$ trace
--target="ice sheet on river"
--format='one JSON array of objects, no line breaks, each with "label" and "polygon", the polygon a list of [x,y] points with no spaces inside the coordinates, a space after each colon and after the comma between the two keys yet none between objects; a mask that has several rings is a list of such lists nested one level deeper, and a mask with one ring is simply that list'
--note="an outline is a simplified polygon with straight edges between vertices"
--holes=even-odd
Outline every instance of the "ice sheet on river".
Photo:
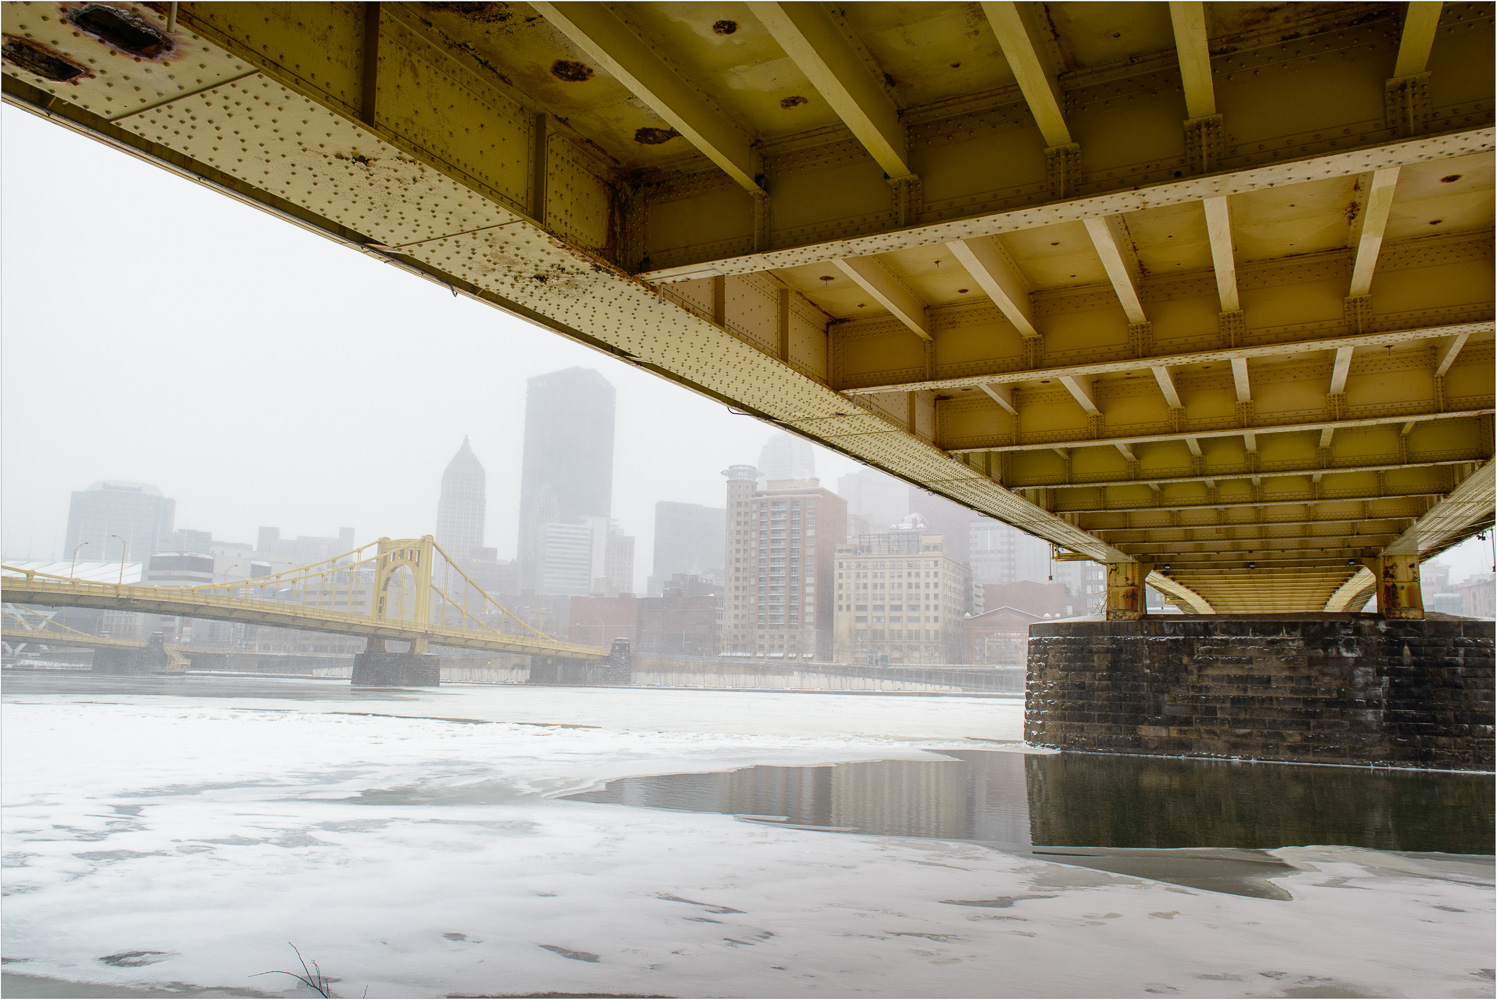
[{"label": "ice sheet on river", "polygon": [[[1270,852],[1293,872],[1273,880],[1291,900],[1228,895],[997,851],[976,843],[835,834],[702,814],[558,800],[550,796],[626,775],[929,755],[944,706],[950,747],[972,748],[965,736],[1018,738],[1015,703],[971,700],[648,694],[657,722],[629,729],[577,693],[556,691],[545,704],[550,720],[608,726],[588,728],[330,713],[310,705],[176,703],[158,699],[24,699],[4,706],[4,971],[96,984],[100,993],[178,984],[280,993],[290,980],[252,974],[291,967],[290,941],[318,963],[343,997],[556,992],[693,996],[1492,996],[1493,889],[1491,860],[1310,847]],[[900,706],[923,722],[899,739],[871,737]],[[510,694],[516,720],[538,711],[535,693]]]}]

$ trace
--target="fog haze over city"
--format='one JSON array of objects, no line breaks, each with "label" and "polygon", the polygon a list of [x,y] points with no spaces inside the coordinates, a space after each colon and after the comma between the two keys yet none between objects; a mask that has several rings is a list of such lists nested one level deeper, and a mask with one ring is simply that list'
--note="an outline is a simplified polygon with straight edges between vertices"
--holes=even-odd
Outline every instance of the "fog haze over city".
[{"label": "fog haze over city", "polygon": [[[487,542],[503,560],[515,556],[526,383],[531,376],[574,366],[594,368],[617,390],[612,516],[636,540],[635,581],[641,593],[650,570],[656,500],[723,506],[725,467],[756,460],[774,428],[630,366],[301,229],[7,106],[4,111],[4,552],[7,557],[61,558],[69,496],[101,479],[145,481],[176,501],[175,527],[211,531],[216,539],[254,541],[258,526],[277,526],[283,535],[331,536],[350,525],[359,539],[418,536],[435,530],[440,477],[466,435],[487,473]],[[858,464],[818,447],[816,473],[829,485]]]}]

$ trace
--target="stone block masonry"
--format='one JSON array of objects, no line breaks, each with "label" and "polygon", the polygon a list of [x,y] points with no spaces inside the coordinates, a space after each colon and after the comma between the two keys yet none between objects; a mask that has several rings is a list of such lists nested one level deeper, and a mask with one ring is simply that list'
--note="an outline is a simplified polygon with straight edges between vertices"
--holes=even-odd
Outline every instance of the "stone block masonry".
[{"label": "stone block masonry", "polygon": [[1494,763],[1494,622],[1466,619],[1387,620],[1375,615],[1267,615],[1236,618],[1172,615],[1137,620],[1041,623],[1030,626],[1024,738],[1031,744],[1070,750],[1490,771]]},{"label": "stone block masonry", "polygon": [[356,654],[351,675],[351,686],[402,687],[434,687],[440,685],[440,657],[436,655],[410,652],[370,651]]}]

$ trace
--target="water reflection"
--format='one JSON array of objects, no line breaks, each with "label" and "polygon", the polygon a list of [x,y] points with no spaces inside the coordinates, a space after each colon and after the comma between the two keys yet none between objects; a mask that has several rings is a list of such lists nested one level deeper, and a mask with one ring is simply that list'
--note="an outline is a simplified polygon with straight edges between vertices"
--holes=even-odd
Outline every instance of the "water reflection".
[{"label": "water reflection", "polygon": [[1025,780],[1031,836],[1035,844],[1078,844],[1125,847],[1167,847],[1215,846],[1270,849],[1287,846],[1338,845],[1397,851],[1490,854],[1493,848],[1494,779],[1489,775],[1196,760],[1164,760],[1084,754],[1024,755]]},{"label": "water reflection", "polygon": [[1263,880],[1293,870],[1262,851],[1288,846],[1337,845],[1395,851],[1485,855],[1493,852],[1493,776],[1082,754],[1041,755],[999,751],[941,751],[952,760],[863,762],[814,767],[757,766],[730,772],[625,778],[573,798],[587,801],[734,814],[757,821],[870,834],[971,840],[1056,861],[1218,890],[1284,898],[1287,894]]}]

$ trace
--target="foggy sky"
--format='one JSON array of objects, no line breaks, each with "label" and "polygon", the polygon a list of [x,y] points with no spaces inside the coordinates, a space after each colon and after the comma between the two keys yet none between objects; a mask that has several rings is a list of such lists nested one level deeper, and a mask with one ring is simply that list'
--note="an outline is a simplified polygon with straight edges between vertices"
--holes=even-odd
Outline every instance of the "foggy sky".
[{"label": "foggy sky", "polygon": [[[487,474],[486,542],[506,560],[515,554],[525,388],[528,377],[576,365],[595,368],[618,390],[612,515],[635,540],[635,586],[642,593],[651,565],[655,500],[724,505],[724,467],[755,462],[772,428],[619,361],[480,304],[7,105],[3,110],[3,388],[0,460],[3,464],[3,556],[61,558],[70,493],[103,478],[148,482],[176,501],[175,527],[211,531],[218,540],[253,542],[259,525],[280,527],[283,536],[332,535],[351,525],[359,542],[433,533],[442,471],[467,435]],[[1491,545],[1473,540],[1446,556],[1456,579],[1491,568]],[[857,463],[817,447],[817,474],[829,488]]]}]

